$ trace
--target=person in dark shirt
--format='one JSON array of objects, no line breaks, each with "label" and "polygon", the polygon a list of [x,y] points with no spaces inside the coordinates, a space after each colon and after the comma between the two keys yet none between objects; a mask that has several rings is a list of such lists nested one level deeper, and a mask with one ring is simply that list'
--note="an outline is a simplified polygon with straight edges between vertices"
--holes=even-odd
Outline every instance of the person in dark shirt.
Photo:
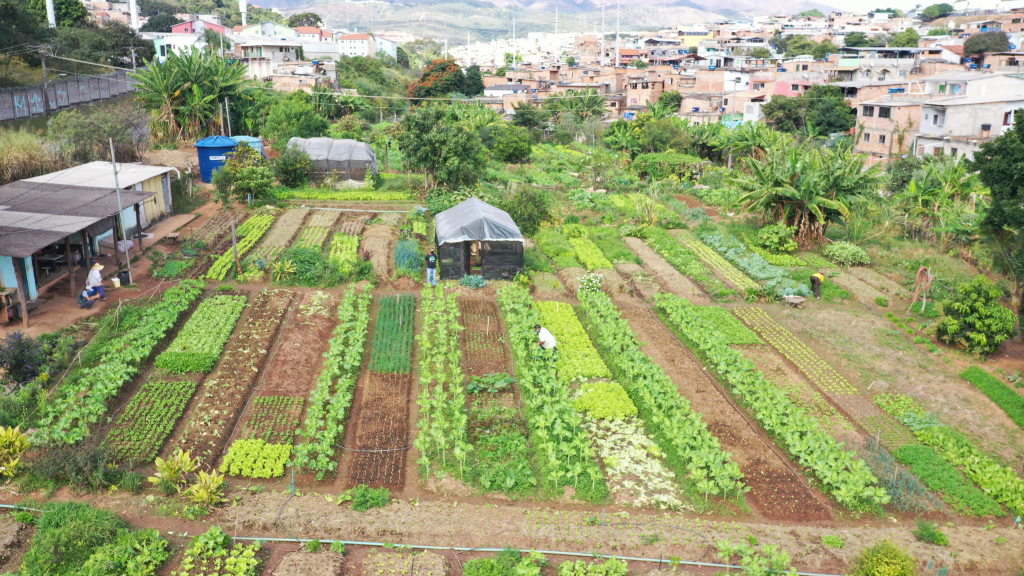
[{"label": "person in dark shirt", "polygon": [[435,254],[435,249],[431,247],[428,254],[425,258],[427,269],[427,281],[434,287],[436,287],[437,281],[437,257]]}]

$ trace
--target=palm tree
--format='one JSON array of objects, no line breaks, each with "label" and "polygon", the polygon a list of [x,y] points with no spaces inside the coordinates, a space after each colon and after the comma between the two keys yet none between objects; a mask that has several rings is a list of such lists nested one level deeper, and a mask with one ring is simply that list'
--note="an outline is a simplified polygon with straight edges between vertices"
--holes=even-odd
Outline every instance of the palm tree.
[{"label": "palm tree", "polygon": [[763,159],[751,155],[742,159],[747,173],[730,181],[746,192],[739,200],[746,211],[758,213],[767,221],[780,222],[796,227],[796,239],[802,243],[821,242],[829,224],[850,216],[850,203],[853,198],[876,192],[881,184],[880,170],[877,165],[864,169],[864,156],[854,155],[848,146],[836,149],[783,146],[769,149]]},{"label": "palm tree", "polygon": [[653,103],[647,99],[646,104],[648,111],[651,115],[653,120],[657,120],[667,118],[673,116],[676,110],[670,107],[661,101]]},{"label": "palm tree", "polygon": [[562,95],[548,97],[545,101],[545,106],[554,111],[559,118],[565,115],[571,115],[579,121],[584,121],[595,117],[599,119],[603,118],[607,110],[607,103],[605,97],[592,87],[580,90],[567,89]]},{"label": "palm tree", "polygon": [[777,131],[762,123],[744,123],[735,128],[721,131],[714,145],[722,152],[729,155],[742,156],[751,156],[756,158],[763,159],[769,150],[778,147],[787,146],[792,143],[792,138],[787,134]]}]

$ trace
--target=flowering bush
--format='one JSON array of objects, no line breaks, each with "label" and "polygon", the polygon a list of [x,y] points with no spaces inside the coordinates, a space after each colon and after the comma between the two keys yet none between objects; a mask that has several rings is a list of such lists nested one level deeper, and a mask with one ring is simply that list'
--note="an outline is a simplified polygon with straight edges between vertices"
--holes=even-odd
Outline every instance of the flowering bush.
[{"label": "flowering bush", "polygon": [[599,274],[588,274],[577,278],[580,285],[579,292],[598,292],[601,290],[601,286],[603,279],[603,275]]}]

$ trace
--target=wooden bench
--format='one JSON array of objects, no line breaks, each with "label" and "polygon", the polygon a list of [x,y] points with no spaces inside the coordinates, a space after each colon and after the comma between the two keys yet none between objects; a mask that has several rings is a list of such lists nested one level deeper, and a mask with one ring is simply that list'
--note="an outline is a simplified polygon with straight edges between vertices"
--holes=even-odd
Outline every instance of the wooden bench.
[{"label": "wooden bench", "polygon": [[180,234],[176,232],[174,233],[170,233],[165,236],[166,239],[170,239],[173,243],[177,243],[180,236]]}]

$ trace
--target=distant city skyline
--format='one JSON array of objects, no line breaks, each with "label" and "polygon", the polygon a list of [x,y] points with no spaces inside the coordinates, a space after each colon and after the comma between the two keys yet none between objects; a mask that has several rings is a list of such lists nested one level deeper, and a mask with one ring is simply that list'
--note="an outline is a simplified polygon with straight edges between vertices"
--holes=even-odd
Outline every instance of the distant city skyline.
[{"label": "distant city skyline", "polygon": [[[845,0],[840,4],[829,4],[835,6],[835,10],[858,12],[868,12],[875,9],[894,8],[906,11],[912,10],[919,2],[912,0],[895,0],[885,1],[863,0]],[[939,2],[925,2],[920,4],[922,8]],[[954,3],[952,1],[948,1],[949,5]]]}]

